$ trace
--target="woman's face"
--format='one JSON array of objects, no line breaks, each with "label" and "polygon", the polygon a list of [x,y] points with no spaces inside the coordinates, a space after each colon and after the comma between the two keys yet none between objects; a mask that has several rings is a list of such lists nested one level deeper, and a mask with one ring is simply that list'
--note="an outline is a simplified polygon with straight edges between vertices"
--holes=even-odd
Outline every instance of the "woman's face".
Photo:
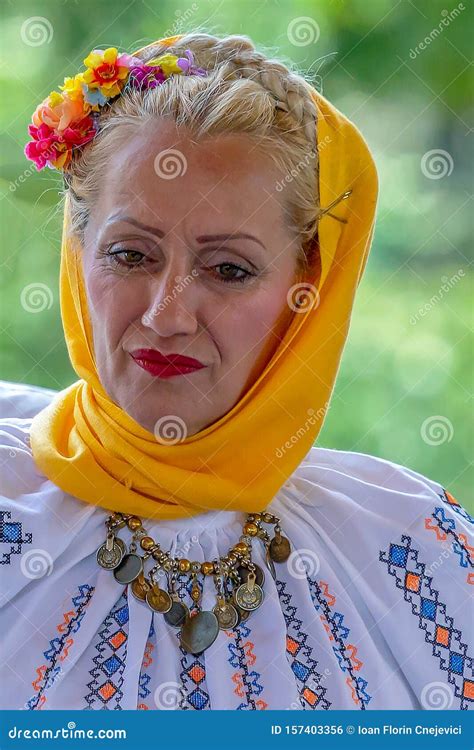
[{"label": "woman's face", "polygon": [[[177,129],[172,121],[163,119],[156,129],[138,132],[116,150],[104,176],[99,200],[93,208],[85,233],[83,266],[99,377],[110,398],[146,429],[157,434],[157,424],[164,424],[167,416],[181,419],[182,437],[194,435],[228,412],[256,379],[275,351],[294,313],[287,303],[287,292],[296,281],[296,262],[298,243],[285,226],[280,193],[274,188],[280,176],[269,158],[257,152],[245,135],[229,135],[196,141]],[[199,360],[205,367],[166,377],[156,376],[139,364],[131,354],[138,349],[154,349],[166,355],[177,354]]]}]

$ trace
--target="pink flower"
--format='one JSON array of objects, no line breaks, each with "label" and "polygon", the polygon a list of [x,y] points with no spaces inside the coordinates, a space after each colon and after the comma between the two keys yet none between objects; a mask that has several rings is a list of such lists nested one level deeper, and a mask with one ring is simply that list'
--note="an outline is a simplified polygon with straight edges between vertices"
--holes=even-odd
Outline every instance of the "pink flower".
[{"label": "pink flower", "polygon": [[98,130],[98,115],[103,106],[120,94],[129,80],[131,87],[142,89],[153,88],[161,84],[173,74],[198,75],[207,75],[205,70],[195,65],[192,50],[186,49],[182,58],[167,52],[145,63],[138,57],[124,53],[119,54],[117,48],[111,47],[104,50],[93,50],[84,60],[86,69],[72,77],[66,77],[60,91],[53,91],[36,107],[29,130],[32,140],[24,148],[25,156],[34,162],[39,171],[47,166],[61,170],[69,165],[74,149],[91,141]]},{"label": "pink flower", "polygon": [[68,165],[71,160],[73,147],[85,144],[93,138],[96,132],[93,119],[88,116],[68,127],[62,133],[58,133],[43,122],[40,126],[30,125],[28,131],[34,140],[25,145],[24,154],[34,162],[39,171],[46,166],[61,169]]},{"label": "pink flower", "polygon": [[57,141],[57,137],[51,128],[47,125],[43,123],[38,128],[34,125],[29,125],[28,129],[30,134],[34,140],[26,144],[24,151],[25,155],[34,162],[38,170],[42,169],[51,161],[57,158],[57,152],[55,146]]}]

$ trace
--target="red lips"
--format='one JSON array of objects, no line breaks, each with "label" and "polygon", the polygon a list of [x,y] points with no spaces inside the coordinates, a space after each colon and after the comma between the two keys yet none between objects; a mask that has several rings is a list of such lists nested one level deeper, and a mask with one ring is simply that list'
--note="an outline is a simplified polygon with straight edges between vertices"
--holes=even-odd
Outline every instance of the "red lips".
[{"label": "red lips", "polygon": [[177,354],[163,355],[158,350],[150,349],[137,349],[130,354],[138,365],[149,372],[153,375],[164,378],[193,372],[206,366],[198,360]]}]

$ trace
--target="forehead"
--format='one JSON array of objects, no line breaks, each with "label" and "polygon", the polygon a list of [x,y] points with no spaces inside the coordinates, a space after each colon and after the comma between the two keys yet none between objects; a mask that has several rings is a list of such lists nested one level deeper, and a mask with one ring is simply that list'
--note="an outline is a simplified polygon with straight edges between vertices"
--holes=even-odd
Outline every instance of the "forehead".
[{"label": "forehead", "polygon": [[103,176],[95,214],[102,221],[120,208],[131,210],[138,217],[154,217],[174,226],[185,218],[191,223],[197,219],[201,225],[206,219],[228,231],[230,218],[233,225],[274,229],[283,221],[280,193],[276,189],[279,176],[277,168],[268,156],[260,151],[256,143],[243,133],[195,139],[187,129],[178,129],[173,121],[162,119],[131,135],[127,132],[121,145],[116,147]]}]

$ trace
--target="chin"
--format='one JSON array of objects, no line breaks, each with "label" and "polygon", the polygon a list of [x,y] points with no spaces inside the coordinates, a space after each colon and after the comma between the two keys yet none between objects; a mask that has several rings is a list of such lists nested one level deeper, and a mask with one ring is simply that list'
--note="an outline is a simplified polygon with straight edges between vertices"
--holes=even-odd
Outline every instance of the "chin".
[{"label": "chin", "polygon": [[[170,402],[169,407],[165,410],[161,409],[155,412],[149,407],[144,414],[143,408],[135,412],[127,410],[127,413],[142,427],[153,435],[157,441],[165,445],[173,445],[180,442],[204,428],[197,426],[193,417],[192,421],[187,419],[186,415],[178,408],[174,409]],[[154,415],[150,418],[150,414]]]},{"label": "chin", "polygon": [[[187,400],[189,400],[190,410],[183,407],[186,402],[182,394],[173,394],[171,390],[155,391],[153,385],[144,388],[135,384],[124,387],[119,398],[115,399],[112,394],[108,391],[111,398],[139,425],[153,435],[160,442],[171,445],[179,442],[205,429],[219,419],[219,415],[197,416],[193,395],[196,391],[187,384]],[[156,379],[157,388],[171,384],[173,379],[165,380]]]}]

